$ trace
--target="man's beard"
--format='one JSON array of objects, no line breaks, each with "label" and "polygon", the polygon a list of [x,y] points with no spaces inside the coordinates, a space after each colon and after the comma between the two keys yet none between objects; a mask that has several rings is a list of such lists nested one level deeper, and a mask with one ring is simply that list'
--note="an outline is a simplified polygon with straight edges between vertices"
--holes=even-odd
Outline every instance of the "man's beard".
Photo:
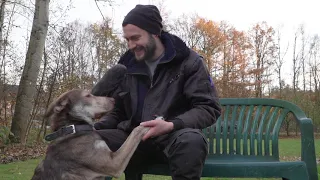
[{"label": "man's beard", "polygon": [[153,56],[154,57],[156,49],[156,44],[155,39],[151,36],[153,35],[149,35],[149,40],[145,47],[143,46],[138,46],[135,48],[131,50],[134,53],[135,50],[142,50],[144,51],[144,55],[141,57],[139,57],[135,56],[138,61],[148,61],[152,60]]}]

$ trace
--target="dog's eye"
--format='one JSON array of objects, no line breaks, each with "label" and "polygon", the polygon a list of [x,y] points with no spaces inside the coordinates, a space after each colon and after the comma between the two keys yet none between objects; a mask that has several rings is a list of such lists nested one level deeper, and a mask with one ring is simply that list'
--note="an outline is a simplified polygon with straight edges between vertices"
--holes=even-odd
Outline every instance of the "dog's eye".
[{"label": "dog's eye", "polygon": [[91,97],[91,94],[88,94],[84,97]]}]

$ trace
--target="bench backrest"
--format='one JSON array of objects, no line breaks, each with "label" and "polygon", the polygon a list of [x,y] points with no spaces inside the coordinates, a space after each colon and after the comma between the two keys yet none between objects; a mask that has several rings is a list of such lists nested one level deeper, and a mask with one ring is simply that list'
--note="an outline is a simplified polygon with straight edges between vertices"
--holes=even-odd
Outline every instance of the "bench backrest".
[{"label": "bench backrest", "polygon": [[226,154],[239,156],[262,156],[266,158],[270,158],[275,160],[279,160],[279,156],[278,139],[281,125],[288,113],[291,112],[297,119],[305,117],[304,112],[297,106],[287,101],[275,99],[255,98],[221,98],[220,101],[223,109],[222,114],[218,120],[214,125],[203,130],[209,141],[209,154],[216,155],[222,155]]}]

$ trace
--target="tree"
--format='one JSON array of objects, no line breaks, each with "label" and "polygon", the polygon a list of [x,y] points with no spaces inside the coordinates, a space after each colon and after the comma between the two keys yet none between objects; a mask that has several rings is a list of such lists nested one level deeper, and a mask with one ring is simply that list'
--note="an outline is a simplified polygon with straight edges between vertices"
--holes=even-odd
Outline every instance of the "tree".
[{"label": "tree", "polygon": [[275,70],[277,74],[278,78],[279,90],[279,98],[282,98],[282,91],[284,83],[283,79],[282,78],[282,70],[284,62],[284,58],[288,50],[289,46],[289,41],[288,44],[285,48],[284,53],[282,50],[281,40],[281,36],[280,27],[279,28],[277,31],[277,57],[275,61],[275,66],[276,64]]},{"label": "tree", "polygon": [[207,66],[210,73],[213,77],[217,77],[217,66],[216,66],[218,59],[221,55],[223,47],[223,45],[226,39],[223,32],[220,29],[220,24],[211,20],[208,20],[204,18],[199,18],[196,23],[195,27],[197,28],[198,33],[200,37],[200,40],[196,47],[196,50],[203,56],[206,61]]},{"label": "tree", "polygon": [[301,61],[300,59],[302,67],[303,84],[303,91],[306,92],[306,65],[305,58],[306,60],[305,53],[306,40],[305,35],[305,28],[303,24],[301,25],[300,25],[299,29],[301,37],[301,57],[300,55]]},{"label": "tree", "polygon": [[0,64],[0,100],[0,124],[1,126],[2,114],[2,107],[4,110],[4,121],[5,121],[7,116],[6,114],[7,110],[6,95],[6,81],[4,75],[5,77],[5,61],[4,59],[5,53],[3,49],[4,45],[5,45],[3,37],[3,32],[4,22],[5,12],[6,0],[1,0],[0,9],[0,61],[1,59]]},{"label": "tree", "polygon": [[248,60],[249,50],[252,48],[246,33],[243,31],[239,31],[232,26],[224,22],[220,22],[220,30],[223,32],[225,39],[222,44],[222,52],[221,57],[217,64],[221,67],[221,83],[219,80],[218,82],[221,87],[221,97],[245,97],[250,96],[250,94],[247,87],[251,86],[250,81],[250,75],[249,70],[250,71],[248,64]]},{"label": "tree", "polygon": [[[3,32],[4,22],[5,12],[6,0],[1,0],[0,9],[0,54],[1,56],[2,48],[2,47],[4,43],[3,38]],[[1,65],[0,67],[0,81],[1,79]]]},{"label": "tree", "polygon": [[123,51],[123,43],[114,32],[112,28],[111,27],[111,19],[107,19],[102,23],[101,24],[95,23],[90,26],[90,30],[93,36],[92,40],[92,44],[95,49],[95,60],[93,60],[93,63],[98,66],[97,68],[98,72],[96,76],[97,80],[101,78],[105,72],[107,70],[111,67],[117,63]]},{"label": "tree", "polygon": [[319,54],[320,48],[320,38],[318,35],[314,35],[311,40],[309,48],[308,63],[310,73],[309,76],[309,89],[310,95],[309,104],[311,104],[311,113],[310,118],[311,116],[313,120],[316,126],[320,124],[320,115],[319,111],[320,103],[320,72],[319,74],[320,68],[320,60],[319,62],[320,56],[320,52]]},{"label": "tree", "polygon": [[12,142],[20,142],[25,144],[26,140],[26,133],[28,121],[32,110],[33,105],[32,105],[35,93],[36,93],[36,82],[38,78],[39,70],[44,49],[47,32],[49,24],[49,0],[36,0],[35,4],[35,8],[29,44],[26,57],[22,75],[20,80],[18,92],[16,102],[14,115],[12,121],[11,132],[14,134],[10,138]]},{"label": "tree", "polygon": [[198,15],[194,14],[195,15],[190,15],[182,14],[182,15],[178,17],[179,18],[173,20],[173,24],[171,26],[171,31],[174,35],[175,34],[186,42],[186,45],[195,50],[197,46],[200,42],[201,36],[200,38],[199,32],[196,26],[197,22],[197,19],[199,19]]},{"label": "tree", "polygon": [[312,50],[311,51],[311,59],[314,60],[310,62],[310,66],[313,79],[310,81],[313,81],[313,88],[315,93],[315,97],[313,98],[319,108],[320,106],[320,76],[319,72],[320,68],[319,56],[320,46],[320,39],[318,35],[315,35],[313,38],[311,46]]},{"label": "tree", "polygon": [[[296,91],[298,86],[298,82],[300,71],[301,66],[299,64],[298,53],[296,52],[297,50],[297,44],[298,32],[296,32],[294,36],[293,54],[293,58],[292,60],[293,64],[292,68],[293,70],[293,74],[292,85],[294,94],[296,94]],[[296,97],[294,97],[294,102],[296,102]]]},{"label": "tree", "polygon": [[254,71],[255,75],[255,97],[262,97],[263,90],[263,86],[265,83],[269,83],[267,78],[271,75],[267,73],[268,68],[273,64],[272,60],[273,58],[274,60],[276,47],[274,41],[274,36],[275,32],[274,29],[265,22],[261,22],[253,26],[249,32],[251,39],[251,43],[253,47],[253,63],[255,67]]}]

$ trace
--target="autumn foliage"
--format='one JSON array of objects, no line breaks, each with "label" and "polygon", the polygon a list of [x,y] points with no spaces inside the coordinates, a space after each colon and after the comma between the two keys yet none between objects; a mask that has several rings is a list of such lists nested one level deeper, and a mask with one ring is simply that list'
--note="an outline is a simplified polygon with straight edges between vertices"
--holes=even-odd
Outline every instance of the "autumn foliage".
[{"label": "autumn foliage", "polygon": [[267,26],[266,23],[258,24],[251,30],[252,34],[242,31],[237,30],[236,28],[224,22],[216,22],[202,18],[197,18],[194,22],[193,26],[196,30],[189,36],[198,40],[193,49],[200,53],[203,57],[208,66],[209,71],[214,78],[220,93],[220,97],[252,97],[250,96],[262,97],[262,90],[264,85],[269,82],[265,78],[267,75],[267,69],[270,63],[266,60],[272,55],[270,50],[274,49],[272,41],[272,28]]},{"label": "autumn foliage", "polygon": [[[284,55],[285,50],[294,48],[290,46],[284,47],[279,30],[271,26],[266,22],[258,22],[245,30],[241,30],[224,21],[220,22],[194,15],[183,15],[170,21],[170,16],[166,16],[165,26],[168,31],[182,38],[187,45],[202,55],[221,98],[255,97],[264,98],[276,98],[288,100],[297,104],[313,119],[317,131],[320,124],[320,82],[319,78],[320,38],[316,35],[307,41],[302,26],[295,35],[295,44],[303,44],[302,50],[295,45],[293,59],[291,54]],[[32,140],[40,140],[46,132],[46,122],[42,115],[49,103],[60,94],[70,89],[77,88],[89,89],[102,77],[104,73],[118,61],[120,57],[127,49],[125,42],[120,33],[116,31],[111,19],[106,18],[105,21],[87,24],[77,21],[66,24],[62,27],[50,28],[49,30],[37,85],[37,92],[31,117],[28,121],[28,134],[36,133]],[[14,88],[10,89],[15,84],[4,78],[5,82],[0,80],[0,103],[4,105],[0,107],[0,125],[9,126],[14,110]],[[285,132],[297,131],[291,117],[285,121],[284,128]],[[287,80],[283,70],[292,69],[292,84]],[[293,60],[294,67],[284,66],[284,60]],[[0,144],[8,143],[5,135],[1,137]],[[7,130],[0,130],[0,134],[8,134]],[[15,74],[19,79],[19,70],[15,70]]]}]

